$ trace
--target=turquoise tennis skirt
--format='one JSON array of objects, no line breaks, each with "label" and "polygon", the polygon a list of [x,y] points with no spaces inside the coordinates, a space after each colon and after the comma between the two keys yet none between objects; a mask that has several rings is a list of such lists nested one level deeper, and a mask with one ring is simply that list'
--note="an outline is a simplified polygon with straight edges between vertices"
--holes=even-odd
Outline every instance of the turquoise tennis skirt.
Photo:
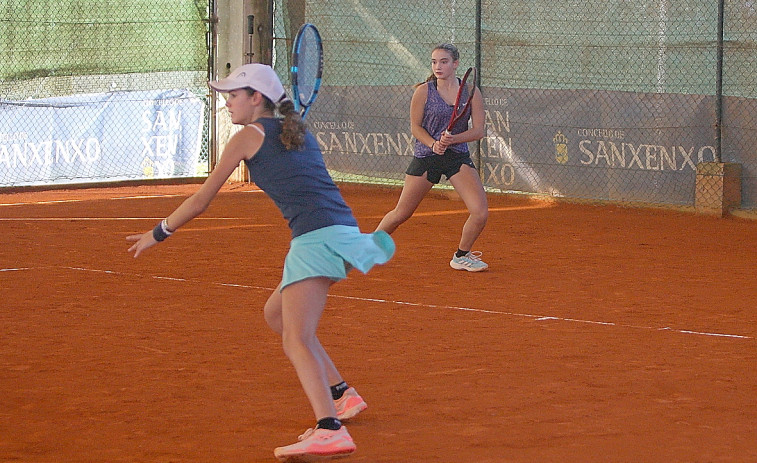
[{"label": "turquoise tennis skirt", "polygon": [[395,252],[395,245],[391,237],[385,232],[361,233],[358,227],[339,225],[334,225],[312,231],[296,237],[290,242],[290,249],[285,259],[281,288],[302,280],[315,277],[327,277],[335,281],[345,279],[350,268],[355,268],[366,274],[374,265],[387,263]]}]

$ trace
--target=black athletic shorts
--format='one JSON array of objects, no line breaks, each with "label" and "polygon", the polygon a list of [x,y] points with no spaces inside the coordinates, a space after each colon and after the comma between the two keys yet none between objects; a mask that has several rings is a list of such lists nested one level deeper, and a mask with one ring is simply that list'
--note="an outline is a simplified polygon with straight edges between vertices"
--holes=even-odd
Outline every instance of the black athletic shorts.
[{"label": "black athletic shorts", "polygon": [[475,166],[469,154],[470,153],[455,153],[449,151],[443,155],[435,155],[422,158],[414,157],[405,173],[412,176],[422,176],[426,171],[428,181],[434,184],[438,184],[441,180],[441,176],[445,175],[447,179],[459,172],[462,165],[467,165],[475,169]]}]

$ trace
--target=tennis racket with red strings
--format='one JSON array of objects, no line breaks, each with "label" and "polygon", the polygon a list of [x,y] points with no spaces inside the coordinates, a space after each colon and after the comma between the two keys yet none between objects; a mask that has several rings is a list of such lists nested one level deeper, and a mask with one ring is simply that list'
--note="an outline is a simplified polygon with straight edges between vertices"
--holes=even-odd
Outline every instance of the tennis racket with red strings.
[{"label": "tennis racket with red strings", "polygon": [[476,74],[477,72],[475,67],[469,67],[463,77],[460,84],[453,109],[453,112],[446,131],[450,135],[452,129],[458,121],[464,118],[467,118],[470,111],[471,105],[475,90],[476,82]]}]

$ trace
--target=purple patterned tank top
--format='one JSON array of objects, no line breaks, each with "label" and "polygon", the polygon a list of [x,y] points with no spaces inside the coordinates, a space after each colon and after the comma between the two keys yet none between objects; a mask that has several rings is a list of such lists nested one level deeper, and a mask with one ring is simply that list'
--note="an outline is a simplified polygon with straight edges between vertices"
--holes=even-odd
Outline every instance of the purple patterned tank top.
[{"label": "purple patterned tank top", "polygon": [[[428,92],[423,114],[422,127],[435,139],[439,139],[449,123],[453,110],[453,106],[449,104],[442,98],[437,89],[436,85],[436,81],[432,80],[427,83]],[[428,157],[434,155],[431,149],[416,139],[414,147],[414,156],[418,158]],[[465,132],[468,128],[468,122],[470,118],[470,111],[468,111],[467,117],[463,117],[453,126],[452,133],[455,134]],[[461,144],[450,145],[447,150],[457,154],[464,154],[469,152],[468,143],[459,143]],[[463,90],[463,98],[467,98],[467,91]]]}]

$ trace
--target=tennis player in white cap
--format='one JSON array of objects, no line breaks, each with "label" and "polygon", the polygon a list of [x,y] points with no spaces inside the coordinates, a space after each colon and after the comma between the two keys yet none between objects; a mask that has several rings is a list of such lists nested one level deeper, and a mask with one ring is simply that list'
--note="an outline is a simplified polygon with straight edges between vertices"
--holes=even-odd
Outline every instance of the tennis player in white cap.
[{"label": "tennis player in white cap", "polygon": [[361,233],[355,218],[326,169],[320,149],[315,138],[307,129],[272,68],[255,62],[241,66],[224,79],[208,83],[214,90],[228,93],[226,104],[233,123],[245,126],[230,139],[218,164],[198,191],[186,200],[151,231],[126,237],[133,245],[128,249],[137,257],[149,248],[164,240],[185,224],[202,213],[240,162],[244,161],[249,169],[251,178],[279,207],[291,230],[292,240],[284,264],[282,280],[265,304],[264,315],[269,326],[282,336],[284,351],[293,365],[315,415],[316,425],[301,435],[296,443],[275,449],[274,454],[280,461],[308,461],[312,459],[342,456],[352,453],[356,447],[343,422],[368,407],[354,389],[346,384],[316,336],[317,327],[325,306],[329,289],[333,283],[345,278],[348,271],[355,268],[366,274],[374,265],[388,262],[396,247],[386,232]]}]

